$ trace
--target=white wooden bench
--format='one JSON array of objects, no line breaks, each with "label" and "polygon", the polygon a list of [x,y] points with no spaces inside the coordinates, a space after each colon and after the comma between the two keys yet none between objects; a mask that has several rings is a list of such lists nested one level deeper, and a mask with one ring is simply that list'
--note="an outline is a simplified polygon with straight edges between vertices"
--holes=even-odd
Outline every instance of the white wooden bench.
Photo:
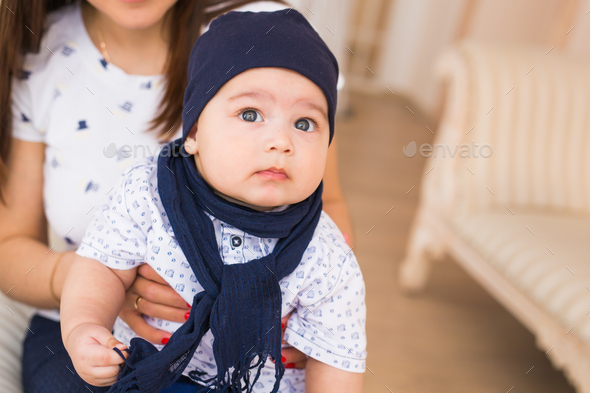
[{"label": "white wooden bench", "polygon": [[489,144],[493,149],[492,156],[467,158],[442,156],[442,150],[428,159],[424,169],[419,207],[414,221],[406,255],[399,272],[400,286],[408,292],[417,292],[426,285],[430,262],[448,254],[536,336],[537,344],[580,392],[590,393],[590,64],[576,61],[548,48],[514,47],[463,41],[444,55],[436,65],[437,74],[447,83],[445,109],[434,143],[449,146],[452,152],[457,144]]}]

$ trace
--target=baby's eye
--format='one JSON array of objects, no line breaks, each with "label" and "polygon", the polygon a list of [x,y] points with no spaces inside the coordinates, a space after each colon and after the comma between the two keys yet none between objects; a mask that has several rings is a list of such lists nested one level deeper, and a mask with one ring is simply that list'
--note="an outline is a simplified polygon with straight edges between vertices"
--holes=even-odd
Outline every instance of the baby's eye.
[{"label": "baby's eye", "polygon": [[262,116],[257,111],[253,110],[247,110],[243,112],[242,111],[241,118],[244,120],[248,122],[261,122],[262,120]]},{"label": "baby's eye", "polygon": [[303,131],[314,131],[315,129],[315,124],[311,121],[307,119],[302,118],[302,119],[297,120],[295,124],[295,128],[296,128]]}]

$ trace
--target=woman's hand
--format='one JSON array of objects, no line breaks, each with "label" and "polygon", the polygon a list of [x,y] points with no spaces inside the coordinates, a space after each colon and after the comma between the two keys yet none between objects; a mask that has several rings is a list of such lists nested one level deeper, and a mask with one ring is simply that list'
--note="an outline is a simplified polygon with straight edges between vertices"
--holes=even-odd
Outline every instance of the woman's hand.
[{"label": "woman's hand", "polygon": [[138,269],[136,280],[126,293],[126,297],[119,317],[130,326],[135,333],[149,341],[156,344],[165,344],[172,334],[148,325],[142,314],[175,322],[184,323],[190,312],[190,307],[178,293],[151,267],[147,264],[143,264]]},{"label": "woman's hand", "polygon": [[[283,348],[281,352],[282,357],[282,361],[286,368],[292,368],[303,369],[306,367],[307,359],[307,355],[295,348],[291,347],[292,348]],[[284,335],[288,320],[291,316],[293,312],[292,312],[281,319],[282,329],[282,337]],[[282,342],[287,343],[284,339]]]}]

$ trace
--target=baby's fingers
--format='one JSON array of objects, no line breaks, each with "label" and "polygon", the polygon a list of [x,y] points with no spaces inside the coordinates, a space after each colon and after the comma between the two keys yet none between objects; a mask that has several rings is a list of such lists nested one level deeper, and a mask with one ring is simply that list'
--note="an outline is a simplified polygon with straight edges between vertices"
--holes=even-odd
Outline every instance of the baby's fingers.
[{"label": "baby's fingers", "polygon": [[93,337],[100,345],[92,346],[90,350],[89,356],[91,360],[90,365],[95,367],[108,366],[112,366],[120,364],[124,362],[123,358],[115,351],[114,352],[113,347],[117,347],[127,359],[128,353],[122,350],[127,348],[125,345],[112,336],[112,334],[106,329],[101,329],[100,331],[94,332]]},{"label": "baby's fingers", "polygon": [[[106,348],[108,347],[100,345],[96,345],[89,348],[87,356],[88,358],[88,365],[92,367],[96,367],[117,366],[125,361],[120,357],[118,353],[111,348]],[[125,357],[129,356],[126,351],[122,351],[125,347],[121,344],[117,344],[117,346],[122,352]]]},{"label": "baby's fingers", "polygon": [[[112,349],[115,347],[119,349],[122,353],[124,355],[125,359],[127,359],[129,355],[127,351],[123,351],[128,347],[122,343],[112,336],[107,342],[105,346],[108,348]],[[115,352],[116,354],[116,351],[112,351]],[[120,359],[120,354],[119,357]]]},{"label": "baby's fingers", "polygon": [[118,374],[120,373],[120,368],[117,364],[116,366],[94,367],[92,368],[91,372],[93,379],[93,383],[96,386],[106,386],[114,384],[116,382]]}]

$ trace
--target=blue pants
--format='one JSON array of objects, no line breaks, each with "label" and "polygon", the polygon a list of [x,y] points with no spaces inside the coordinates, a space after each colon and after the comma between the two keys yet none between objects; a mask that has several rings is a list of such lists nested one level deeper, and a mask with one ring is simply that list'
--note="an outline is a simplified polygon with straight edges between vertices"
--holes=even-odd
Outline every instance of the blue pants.
[{"label": "blue pants", "polygon": [[[25,393],[78,393],[83,392],[106,393],[110,387],[97,387],[88,384],[79,377],[75,371],[71,360],[62,342],[60,327],[59,323],[35,314],[30,323],[30,330],[25,338],[23,351],[22,368],[23,385]],[[160,391],[160,393],[208,393],[210,389],[204,386],[194,383],[187,377],[182,376],[176,383],[169,387]]]}]

